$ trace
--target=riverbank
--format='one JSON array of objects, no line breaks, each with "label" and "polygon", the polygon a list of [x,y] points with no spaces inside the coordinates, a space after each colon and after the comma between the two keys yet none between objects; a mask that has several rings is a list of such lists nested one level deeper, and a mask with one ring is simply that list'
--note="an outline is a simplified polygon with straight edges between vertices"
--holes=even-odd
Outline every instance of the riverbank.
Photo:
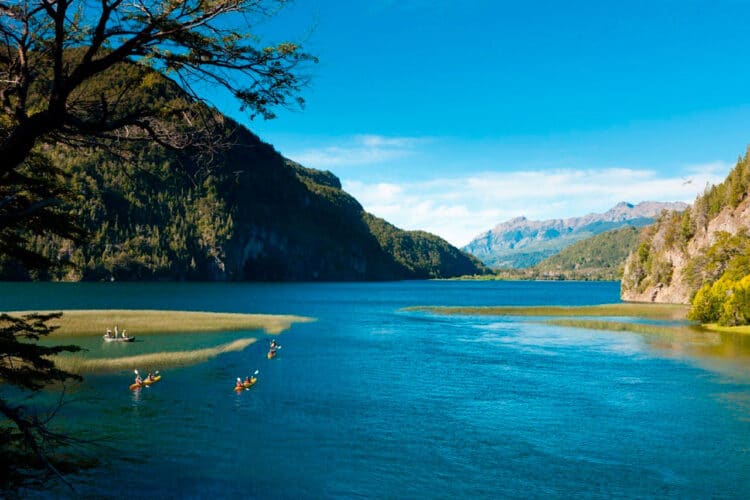
[{"label": "riverbank", "polygon": [[[137,336],[159,334],[190,333],[249,330],[262,330],[268,334],[278,334],[290,328],[292,324],[315,321],[313,318],[290,315],[278,315],[159,310],[63,310],[63,316],[58,320],[54,320],[49,324],[59,327],[48,337],[52,339],[70,337],[103,336],[107,329],[113,329],[116,324],[120,332],[126,329],[129,336]],[[33,311],[9,312],[12,315],[26,314]],[[34,311],[42,313],[46,311]]]}]

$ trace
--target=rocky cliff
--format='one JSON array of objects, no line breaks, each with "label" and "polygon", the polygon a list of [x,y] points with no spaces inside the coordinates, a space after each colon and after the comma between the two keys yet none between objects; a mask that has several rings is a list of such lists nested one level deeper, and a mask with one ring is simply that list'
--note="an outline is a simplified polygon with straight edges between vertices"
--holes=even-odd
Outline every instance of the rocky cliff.
[{"label": "rocky cliff", "polygon": [[747,195],[750,184],[750,162],[747,155],[740,159],[723,183],[708,188],[698,197],[690,208],[682,213],[669,213],[664,215],[652,226],[645,230],[637,248],[627,259],[622,282],[622,299],[630,301],[688,303],[702,286],[714,284],[727,270],[731,270],[732,280],[744,276],[750,256],[746,253],[750,245],[750,200]]}]

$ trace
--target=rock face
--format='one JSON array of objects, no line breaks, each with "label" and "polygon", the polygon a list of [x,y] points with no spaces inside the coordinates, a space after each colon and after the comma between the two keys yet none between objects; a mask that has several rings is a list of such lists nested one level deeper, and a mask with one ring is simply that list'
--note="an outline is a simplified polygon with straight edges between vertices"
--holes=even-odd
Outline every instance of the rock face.
[{"label": "rock face", "polygon": [[[737,207],[725,206],[715,217],[696,229],[695,234],[684,244],[675,243],[670,233],[674,231],[674,225],[666,221],[657,225],[644,237],[641,246],[648,249],[653,259],[658,259],[659,266],[672,271],[664,273],[645,273],[637,251],[630,255],[626,263],[622,285],[622,300],[642,302],[679,303],[688,304],[697,286],[691,282],[688,263],[705,254],[723,232],[732,236],[750,228],[750,199],[746,198]],[[695,213],[695,208],[691,206],[691,211]]]},{"label": "rock face", "polygon": [[680,211],[686,208],[687,204],[680,202],[667,203],[647,201],[634,205],[623,201],[604,213],[594,213],[579,217],[538,221],[533,221],[521,216],[500,224],[491,230],[478,236],[462,249],[478,258],[487,265],[500,268],[521,268],[530,267],[576,242],[604,232],[622,227],[626,225],[641,226],[651,224],[662,211]]}]

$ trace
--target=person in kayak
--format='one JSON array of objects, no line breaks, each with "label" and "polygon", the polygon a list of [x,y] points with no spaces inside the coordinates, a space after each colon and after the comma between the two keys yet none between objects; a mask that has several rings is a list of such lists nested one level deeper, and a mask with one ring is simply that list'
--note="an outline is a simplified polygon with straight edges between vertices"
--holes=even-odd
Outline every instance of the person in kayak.
[{"label": "person in kayak", "polygon": [[143,381],[140,375],[136,370],[135,384],[142,385]]},{"label": "person in kayak", "polygon": [[270,349],[273,351],[274,351],[279,347],[281,347],[276,343],[275,339],[271,341],[270,345]]},{"label": "person in kayak", "polygon": [[149,372],[146,378],[147,381],[149,382],[153,382],[154,378],[151,372]]},{"label": "person in kayak", "polygon": [[235,389],[243,389],[244,387],[240,378],[238,377],[237,377]]}]

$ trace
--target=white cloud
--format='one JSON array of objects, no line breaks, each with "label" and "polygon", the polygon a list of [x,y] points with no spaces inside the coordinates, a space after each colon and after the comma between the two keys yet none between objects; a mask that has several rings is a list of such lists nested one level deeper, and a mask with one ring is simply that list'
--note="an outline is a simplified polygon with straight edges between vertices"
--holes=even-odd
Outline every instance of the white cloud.
[{"label": "white cloud", "polygon": [[439,235],[455,245],[462,246],[479,234],[510,218],[523,215],[531,219],[564,218],[605,211],[621,201],[636,203],[642,201],[684,201],[690,203],[706,185],[721,182],[731,168],[728,164],[716,162],[711,164],[686,166],[673,174],[665,176],[652,170],[624,168],[543,170],[474,173],[464,177],[438,178],[421,182],[395,183],[370,183],[344,179],[344,188],[359,200],[368,211],[405,229],[422,229]]},{"label": "white cloud", "polygon": [[327,169],[338,167],[384,164],[410,156],[416,153],[419,146],[427,143],[430,139],[410,137],[391,137],[363,134],[340,140],[338,145],[332,146],[319,147],[289,152],[287,156],[302,164],[312,168]]}]

